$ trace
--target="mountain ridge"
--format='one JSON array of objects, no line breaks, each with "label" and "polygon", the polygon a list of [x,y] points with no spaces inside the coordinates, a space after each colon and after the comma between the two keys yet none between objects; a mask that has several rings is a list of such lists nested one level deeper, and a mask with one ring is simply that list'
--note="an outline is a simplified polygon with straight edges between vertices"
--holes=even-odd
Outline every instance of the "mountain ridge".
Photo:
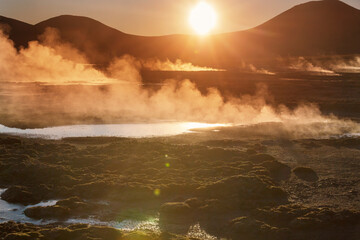
[{"label": "mountain ridge", "polygon": [[13,19],[0,17],[0,23],[7,24],[12,28],[8,37],[14,41],[16,47],[25,46],[29,40],[36,40],[38,35],[42,34],[48,26],[59,30],[62,40],[70,43],[86,55],[91,63],[107,64],[114,58],[126,54],[132,55],[138,58],[179,59],[197,64],[218,67],[232,67],[239,64],[243,61],[271,61],[277,57],[336,54],[360,54],[360,10],[338,0],[324,0],[322,1],[313,1],[297,5],[292,8],[253,28],[241,31],[212,35],[202,38],[194,35],[180,34],[160,36],[140,36],[128,34],[106,25],[96,20],[87,17],[68,15],[63,15],[45,20],[34,25],[27,24]]}]

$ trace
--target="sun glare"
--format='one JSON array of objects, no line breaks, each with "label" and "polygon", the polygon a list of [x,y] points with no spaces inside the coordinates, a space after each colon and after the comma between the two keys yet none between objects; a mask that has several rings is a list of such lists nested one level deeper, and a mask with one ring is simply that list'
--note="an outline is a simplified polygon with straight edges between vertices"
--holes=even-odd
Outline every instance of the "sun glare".
[{"label": "sun glare", "polygon": [[189,22],[191,26],[195,31],[197,34],[201,35],[205,35],[207,34],[215,27],[217,19],[217,15],[214,9],[211,5],[204,1],[203,1],[201,2],[200,2],[191,10],[189,18]]}]

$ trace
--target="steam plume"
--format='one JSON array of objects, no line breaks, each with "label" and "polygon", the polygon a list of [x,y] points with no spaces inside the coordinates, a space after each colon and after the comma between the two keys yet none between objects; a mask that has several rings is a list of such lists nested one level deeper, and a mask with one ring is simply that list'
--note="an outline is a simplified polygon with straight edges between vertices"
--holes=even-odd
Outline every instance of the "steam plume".
[{"label": "steam plume", "polygon": [[[7,104],[1,104],[0,109],[2,121],[9,124],[23,123],[27,126],[59,125],[69,123],[98,122],[106,123],[125,122],[144,122],[166,120],[216,123],[253,124],[267,122],[277,122],[292,126],[299,124],[326,123],[336,123],[333,132],[350,132],[359,131],[358,124],[348,121],[343,121],[333,116],[323,116],[317,107],[312,105],[301,105],[292,110],[284,106],[272,107],[266,101],[267,90],[260,86],[255,95],[247,95],[237,98],[224,98],[216,88],[208,88],[207,93],[202,94],[194,83],[189,80],[177,81],[169,79],[157,90],[144,89],[139,71],[142,66],[140,62],[129,55],[114,60],[104,73],[87,64],[85,59],[76,50],[72,51],[70,46],[64,46],[58,43],[53,48],[48,36],[44,36],[47,42],[47,46],[38,42],[31,42],[28,48],[16,51],[11,41],[7,39],[4,35],[0,35],[0,81],[9,83],[3,85],[2,90],[11,93],[0,95],[0,101]],[[34,82],[54,85],[45,87],[41,84],[29,84],[24,87],[12,84],[19,82]],[[61,85],[82,83],[71,87]],[[84,86],[84,85],[102,84],[102,86]]]},{"label": "steam plume", "polygon": [[339,74],[338,74],[332,70],[328,69],[325,68],[321,66],[315,65],[311,62],[307,60],[303,57],[299,57],[296,62],[292,63],[289,68],[295,70],[299,71],[303,71],[308,72],[314,75],[318,75],[335,76],[339,76]]},{"label": "steam plume", "polygon": [[143,67],[149,70],[156,71],[226,71],[222,69],[218,69],[207,67],[196,66],[191,63],[184,63],[181,59],[177,59],[174,63],[169,60],[163,61],[153,59],[151,60],[143,61]]},{"label": "steam plume", "polygon": [[240,65],[240,70],[247,72],[255,73],[260,74],[271,75],[275,75],[275,73],[263,68],[258,69],[255,65],[246,63],[247,62],[242,62],[241,67]]}]

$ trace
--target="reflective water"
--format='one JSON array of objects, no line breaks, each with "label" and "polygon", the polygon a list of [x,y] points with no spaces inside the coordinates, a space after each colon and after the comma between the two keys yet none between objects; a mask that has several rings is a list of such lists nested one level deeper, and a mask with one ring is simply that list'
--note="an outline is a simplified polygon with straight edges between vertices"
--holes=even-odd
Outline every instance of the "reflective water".
[{"label": "reflective water", "polygon": [[[91,217],[86,219],[76,218],[70,218],[63,223],[68,224],[73,224],[80,223],[94,225],[100,225],[113,227],[119,229],[126,231],[130,231],[139,229],[143,229],[150,230],[154,232],[160,232],[159,223],[159,219],[154,217],[143,221],[135,220],[111,221],[107,222],[96,219]],[[40,203],[34,205],[24,206],[20,204],[12,204],[5,201],[0,198],[0,223],[10,221],[38,224],[47,224],[56,222],[56,220],[35,220],[25,216],[24,211],[27,208],[37,206],[50,206],[56,204],[57,200],[44,201]],[[189,237],[195,237],[207,240],[212,240],[216,238],[208,234],[197,224],[191,227],[187,235]],[[0,189],[0,195],[7,190],[5,189]]]},{"label": "reflective water", "polygon": [[10,128],[0,124],[0,133],[12,134],[30,137],[37,137],[51,139],[60,139],[70,137],[129,137],[134,138],[168,136],[177,135],[189,132],[193,129],[206,128],[211,128],[225,126],[224,124],[210,124],[204,123],[182,122],[172,122],[168,123],[157,123],[135,124],[113,124],[91,125],[74,125],[54,127],[31,129],[26,129]]},{"label": "reflective water", "polygon": [[[54,200],[44,201],[34,205],[30,205],[26,206],[19,204],[15,204],[9,203],[5,201],[0,198],[0,223],[10,221],[20,222],[24,222],[36,224],[46,224],[56,222],[56,220],[35,220],[26,216],[23,211],[27,208],[38,206],[48,206],[55,205],[58,200]],[[82,219],[77,219],[73,218],[65,221],[65,223],[81,223],[95,225],[105,225],[124,230],[147,229],[155,231],[159,231],[158,223],[158,219],[156,218],[149,219],[145,221],[126,220],[118,222],[113,221],[109,222],[101,221],[94,218]],[[7,190],[5,189],[0,189],[0,195]]]},{"label": "reflective water", "polygon": [[[34,205],[24,206],[20,204],[15,204],[9,203],[1,199],[0,200],[0,222],[4,222],[12,220],[13,221],[24,222],[28,222],[36,224],[38,224],[42,223],[42,220],[36,220],[29,218],[28,217],[24,215],[24,210],[29,207],[40,206],[47,206],[54,205],[58,201],[56,200],[45,201]],[[4,192],[5,192],[6,189],[0,189],[0,195]]]}]

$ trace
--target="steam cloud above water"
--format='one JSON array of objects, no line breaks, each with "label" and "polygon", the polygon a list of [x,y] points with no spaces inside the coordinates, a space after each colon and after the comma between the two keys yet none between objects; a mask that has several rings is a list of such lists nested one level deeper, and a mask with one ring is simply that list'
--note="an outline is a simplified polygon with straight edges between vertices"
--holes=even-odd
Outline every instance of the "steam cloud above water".
[{"label": "steam cloud above water", "polygon": [[[112,82],[114,79],[109,78],[99,71],[84,64],[86,61],[77,51],[66,45],[59,46],[58,48],[51,48],[34,41],[29,43],[29,47],[25,49],[21,49],[19,52],[13,47],[13,43],[1,33],[0,36],[0,81],[7,82],[38,82],[56,84],[65,84],[82,82],[85,83],[93,83],[102,82],[100,83]],[[70,59],[65,58],[60,54],[64,52]],[[76,58],[76,62],[72,60]]]},{"label": "steam cloud above water", "polygon": [[311,75],[339,76],[341,76],[341,73],[360,73],[360,56],[355,56],[349,59],[346,59],[338,57],[333,57],[329,59],[323,59],[322,61],[315,59],[307,59],[304,57],[299,57],[298,59],[290,61],[289,65],[289,69],[297,71],[303,71],[308,73]]},{"label": "steam cloud above water", "polygon": [[340,76],[332,70],[327,69],[321,66],[317,66],[312,63],[313,62],[308,61],[303,57],[299,57],[296,62],[291,64],[290,67],[290,69],[301,71],[303,71],[311,73],[315,75],[319,75],[336,76]]},{"label": "steam cloud above water", "polygon": [[167,61],[163,62],[159,60],[152,60],[144,61],[142,64],[143,67],[150,70],[155,71],[226,71],[222,69],[216,69],[208,67],[195,66],[191,63],[185,63],[181,60],[179,59],[174,62],[176,63],[169,61],[171,60],[165,60]]},{"label": "steam cloud above water", "polygon": [[[144,66],[141,62],[129,56],[114,60],[112,64],[103,72],[92,67],[81,54],[70,46],[56,43],[56,39],[51,32],[44,36],[43,44],[36,42],[31,42],[28,48],[17,51],[13,46],[12,42],[2,35],[0,37],[0,81],[11,83],[24,82],[38,82],[53,85],[50,89],[38,84],[29,84],[26,88],[16,87],[12,88],[6,98],[6,104],[2,104],[0,108],[2,118],[9,122],[22,123],[26,125],[47,125],[52,124],[59,125],[68,123],[66,119],[71,119],[72,123],[81,123],[88,121],[94,121],[103,123],[167,121],[171,120],[180,121],[215,123],[248,124],[254,124],[266,122],[277,122],[292,126],[301,124],[326,123],[332,124],[323,127],[327,133],[332,132],[336,134],[354,132],[360,132],[358,124],[348,121],[344,121],[332,116],[324,116],[315,105],[302,105],[292,110],[284,106],[271,107],[268,103],[269,95],[265,86],[259,86],[257,91],[253,96],[245,95],[239,98],[222,96],[216,88],[209,88],[206,94],[201,93],[197,86],[189,80],[177,81],[169,79],[157,90],[144,89],[139,71]],[[317,125],[316,129],[308,128],[308,132],[320,133]],[[61,85],[80,83],[85,84],[68,87]],[[105,86],[85,86],[84,85],[110,84]],[[157,67],[163,63],[155,62]],[[0,99],[5,97],[0,95]]]}]

